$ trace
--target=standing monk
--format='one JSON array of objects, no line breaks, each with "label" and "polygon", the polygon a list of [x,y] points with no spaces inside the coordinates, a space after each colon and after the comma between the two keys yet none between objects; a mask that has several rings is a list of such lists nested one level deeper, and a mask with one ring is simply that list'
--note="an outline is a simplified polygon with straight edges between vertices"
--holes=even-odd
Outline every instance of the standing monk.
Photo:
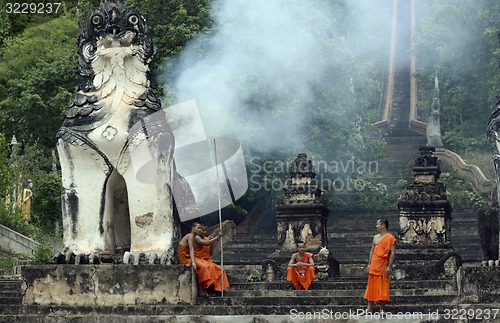
[{"label": "standing monk", "polygon": [[191,264],[196,272],[199,294],[200,297],[209,297],[204,286],[211,280],[214,274],[213,273],[214,268],[205,262],[202,262],[201,259],[196,259],[195,254],[195,248],[201,245],[208,246],[216,242],[222,235],[221,231],[219,231],[217,236],[212,239],[206,240],[200,238],[201,230],[201,225],[197,222],[193,222],[191,226],[191,232],[184,236],[179,243],[178,248],[178,252],[179,264]]},{"label": "standing monk", "polygon": [[315,271],[313,258],[313,254],[305,251],[305,247],[304,242],[298,240],[297,245],[297,252],[293,254],[288,265],[287,270],[287,280],[291,282],[295,289],[300,290],[307,290],[312,282],[315,278]]},{"label": "standing monk", "polygon": [[390,294],[389,290],[390,284],[390,276],[392,272],[392,267],[395,259],[396,245],[396,239],[388,232],[389,222],[384,218],[377,219],[376,228],[379,234],[375,235],[372,242],[372,247],[369,256],[369,260],[367,268],[368,276],[368,282],[364,298],[368,300],[367,312],[372,312],[374,302],[380,303],[380,310],[382,314],[385,310],[385,304],[390,301]]}]

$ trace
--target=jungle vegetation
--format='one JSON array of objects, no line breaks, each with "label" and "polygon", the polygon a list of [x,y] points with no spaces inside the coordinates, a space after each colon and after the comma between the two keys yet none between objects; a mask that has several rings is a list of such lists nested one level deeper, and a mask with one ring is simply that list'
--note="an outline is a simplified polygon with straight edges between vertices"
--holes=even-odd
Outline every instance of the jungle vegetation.
[{"label": "jungle vegetation", "polygon": [[[50,233],[60,221],[60,178],[57,157],[54,158],[56,132],[73,97],[78,78],[77,69],[77,51],[78,21],[88,9],[99,5],[99,0],[64,1],[57,14],[9,14],[1,7],[0,17],[0,199],[19,192],[29,178],[34,181],[33,226]],[[419,119],[425,121],[430,110],[436,72],[441,84],[441,122],[445,147],[467,156],[468,162],[484,165],[486,173],[492,176],[490,154],[485,132],[489,116],[496,106],[500,81],[498,63],[500,52],[498,41],[500,2],[492,0],[417,1],[417,29],[415,37],[417,65]],[[308,150],[308,155],[316,160],[339,160],[353,158],[375,160],[382,156],[384,144],[378,131],[370,125],[380,119],[380,110],[387,57],[375,53],[386,53],[389,21],[383,22],[377,30],[358,30],[346,4],[349,0],[315,1],[320,7],[304,19],[319,27],[314,35],[332,56],[326,58],[336,64],[323,64],[317,79],[311,82],[312,95],[308,103],[314,113],[305,113],[297,137]],[[189,45],[202,60],[212,50],[202,42],[220,30],[221,26],[210,12],[222,4],[219,0],[126,0],[128,4],[139,8],[147,20],[157,53],[152,65],[152,79],[166,106],[176,101],[175,79],[180,55]],[[271,115],[277,120],[289,118],[291,111],[273,100],[273,84],[257,79],[235,80],[241,88],[251,89],[245,108],[257,111],[262,115]],[[259,167],[263,162],[276,163],[293,158],[298,153],[294,147],[284,146],[263,152],[245,145],[245,138],[240,138],[248,159],[259,157],[260,164],[248,164],[248,173],[261,172],[260,181],[278,176],[287,177],[287,173],[278,175]],[[33,230],[0,203],[0,222],[30,235]],[[385,204],[384,190],[374,183],[362,206],[368,209]],[[252,192],[227,211],[243,216],[254,205],[259,193]],[[256,132],[263,131],[253,125],[238,124],[237,127]],[[285,83],[300,76],[291,71],[288,75],[281,75]],[[353,34],[358,31],[365,36],[362,43]],[[292,98],[297,89],[288,88],[288,96]],[[324,25],[335,31],[325,33]],[[294,2],[282,0],[292,7]],[[464,183],[463,190],[470,190]]]}]

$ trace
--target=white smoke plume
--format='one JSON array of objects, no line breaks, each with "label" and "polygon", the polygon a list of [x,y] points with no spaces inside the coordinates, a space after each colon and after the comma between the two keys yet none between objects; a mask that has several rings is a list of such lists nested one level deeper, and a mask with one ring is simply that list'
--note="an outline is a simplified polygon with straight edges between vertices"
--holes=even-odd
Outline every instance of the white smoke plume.
[{"label": "white smoke plume", "polygon": [[[373,33],[382,32],[390,18],[391,1],[369,0],[326,1],[322,0],[219,0],[214,2],[211,15],[217,26],[216,32],[209,35],[202,35],[186,47],[181,54],[174,88],[180,102],[190,99],[196,100],[208,136],[227,136],[240,140],[243,145],[258,151],[268,152],[278,148],[291,147],[296,151],[303,149],[302,134],[308,131],[305,122],[307,114],[315,113],[316,109],[311,103],[318,85],[328,89],[334,98],[336,91],[349,90],[349,78],[341,80],[331,72],[338,68],[348,69],[353,60],[353,56],[366,57],[378,50],[385,48],[385,44],[373,44],[363,39],[374,39]],[[344,88],[335,87],[340,83]],[[384,37],[380,42],[388,41]],[[379,56],[386,53],[377,52]]]}]

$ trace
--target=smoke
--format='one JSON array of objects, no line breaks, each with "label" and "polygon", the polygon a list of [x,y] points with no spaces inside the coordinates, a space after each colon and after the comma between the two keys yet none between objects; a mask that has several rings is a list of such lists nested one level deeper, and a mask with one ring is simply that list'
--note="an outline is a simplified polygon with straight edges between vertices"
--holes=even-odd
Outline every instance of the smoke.
[{"label": "smoke", "polygon": [[[351,86],[350,79],[358,77],[354,67],[356,60],[363,60],[370,56],[381,57],[388,37],[379,37],[378,43],[373,43],[377,32],[383,33],[390,20],[390,1],[358,0],[335,1],[313,0],[302,1],[280,0],[220,0],[214,2],[211,14],[217,27],[214,33],[200,36],[188,45],[182,53],[177,68],[174,89],[180,102],[190,99],[196,100],[208,136],[228,136],[239,140],[252,151],[269,152],[279,148],[293,147],[295,152],[304,149],[305,138],[310,130],[309,116],[318,112],[319,107],[314,105],[314,99],[319,87],[330,96],[332,103],[325,109],[336,109],[334,101],[338,93],[347,92]],[[353,70],[352,75],[345,71]]]}]

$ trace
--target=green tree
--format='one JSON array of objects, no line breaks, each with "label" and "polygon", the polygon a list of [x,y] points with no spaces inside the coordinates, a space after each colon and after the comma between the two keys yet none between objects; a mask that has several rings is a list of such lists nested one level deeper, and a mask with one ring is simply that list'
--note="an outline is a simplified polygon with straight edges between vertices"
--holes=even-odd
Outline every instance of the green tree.
[{"label": "green tree", "polygon": [[[212,22],[208,14],[212,0],[127,0],[126,3],[139,9],[142,14],[147,20],[148,26],[153,42],[157,48],[156,58],[152,63],[152,76],[154,80],[165,72],[165,60],[173,59],[182,49],[186,44],[190,40],[196,36],[201,32],[211,30]],[[168,78],[161,81],[164,83],[172,80]]]},{"label": "green tree", "polygon": [[75,40],[78,34],[76,20],[71,16],[63,16],[42,24],[26,29],[17,37],[8,39],[5,44],[2,57],[0,57],[0,130],[10,138],[14,133],[20,142],[27,142],[37,140],[45,147],[50,147],[54,145],[54,137],[63,120],[63,114],[71,101],[77,80],[77,61]]},{"label": "green tree", "polygon": [[488,149],[485,133],[485,128],[490,114],[495,107],[500,81],[497,59],[499,55],[497,36],[500,32],[497,15],[500,11],[500,2],[491,0],[445,0],[441,1],[416,1],[417,20],[416,53],[418,69],[417,77],[419,84],[419,108],[421,117],[424,122],[429,114],[432,100],[435,74],[437,72],[440,80],[441,100],[441,123],[445,146],[460,152]]}]

